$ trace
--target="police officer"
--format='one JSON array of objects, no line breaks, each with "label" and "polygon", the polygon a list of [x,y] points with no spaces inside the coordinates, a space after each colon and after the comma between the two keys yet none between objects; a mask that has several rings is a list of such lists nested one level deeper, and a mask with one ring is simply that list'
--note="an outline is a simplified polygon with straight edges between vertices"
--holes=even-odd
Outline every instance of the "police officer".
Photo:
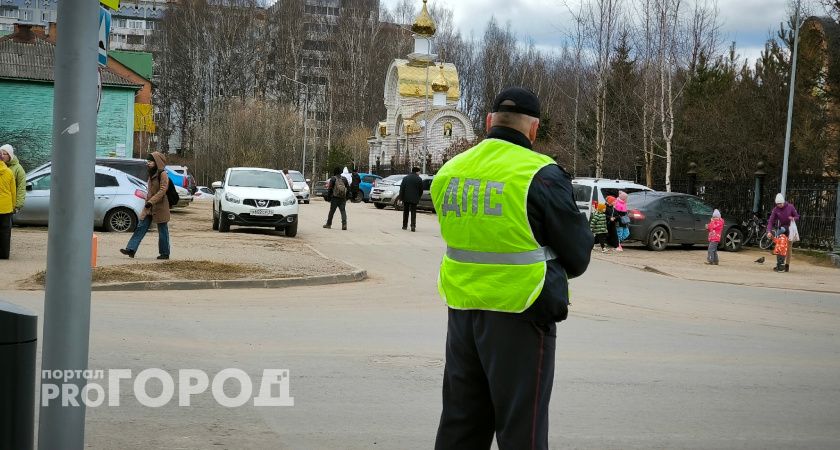
[{"label": "police officer", "polygon": [[582,275],[589,263],[594,239],[574,200],[570,176],[549,157],[531,150],[539,126],[540,108],[538,97],[527,89],[516,87],[503,90],[495,99],[486,121],[488,138],[445,164],[434,178],[431,193],[447,249],[440,268],[438,289],[449,308],[443,392],[443,407],[435,449],[488,449],[495,434],[499,449],[548,449],[548,407],[553,384],[556,330],[556,323],[568,317],[568,278]]}]

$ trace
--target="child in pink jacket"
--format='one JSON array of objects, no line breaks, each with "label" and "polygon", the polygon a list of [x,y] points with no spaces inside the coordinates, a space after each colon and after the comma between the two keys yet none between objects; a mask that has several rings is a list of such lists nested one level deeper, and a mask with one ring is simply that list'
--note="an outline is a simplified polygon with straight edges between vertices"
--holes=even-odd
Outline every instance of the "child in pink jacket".
[{"label": "child in pink jacket", "polygon": [[715,209],[710,223],[706,225],[706,228],[709,232],[708,236],[709,244],[707,260],[706,264],[711,265],[718,265],[719,262],[717,249],[721,240],[724,225],[724,221],[721,217],[721,214],[719,210]]}]

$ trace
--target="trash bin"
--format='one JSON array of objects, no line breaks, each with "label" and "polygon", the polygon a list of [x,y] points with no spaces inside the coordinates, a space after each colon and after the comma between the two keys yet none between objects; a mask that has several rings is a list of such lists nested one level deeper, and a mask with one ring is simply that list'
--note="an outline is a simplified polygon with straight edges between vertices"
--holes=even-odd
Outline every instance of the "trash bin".
[{"label": "trash bin", "polygon": [[34,445],[34,409],[35,405],[37,330],[37,315],[29,310],[10,303],[0,301],[0,450],[11,449],[32,449]]}]

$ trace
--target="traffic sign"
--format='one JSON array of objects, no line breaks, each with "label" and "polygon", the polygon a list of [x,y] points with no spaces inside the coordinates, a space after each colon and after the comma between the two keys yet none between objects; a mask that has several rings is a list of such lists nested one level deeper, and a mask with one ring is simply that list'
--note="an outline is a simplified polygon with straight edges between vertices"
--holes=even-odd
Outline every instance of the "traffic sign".
[{"label": "traffic sign", "polygon": [[107,65],[107,52],[109,44],[109,40],[111,24],[111,15],[109,11],[100,6],[99,11],[99,22],[98,63],[103,66]]}]

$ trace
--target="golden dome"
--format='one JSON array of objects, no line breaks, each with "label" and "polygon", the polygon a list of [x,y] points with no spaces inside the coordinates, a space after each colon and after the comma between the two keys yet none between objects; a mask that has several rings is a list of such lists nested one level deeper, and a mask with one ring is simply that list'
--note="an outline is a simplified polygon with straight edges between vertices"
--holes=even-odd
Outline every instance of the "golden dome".
[{"label": "golden dome", "polygon": [[423,4],[422,9],[411,28],[413,32],[419,35],[429,37],[434,35],[436,31],[436,25],[428,12],[426,4],[428,0],[423,0]]},{"label": "golden dome", "polygon": [[449,89],[449,85],[444,75],[444,68],[442,64],[438,75],[433,82],[431,86],[433,92],[440,93],[446,93]]}]

